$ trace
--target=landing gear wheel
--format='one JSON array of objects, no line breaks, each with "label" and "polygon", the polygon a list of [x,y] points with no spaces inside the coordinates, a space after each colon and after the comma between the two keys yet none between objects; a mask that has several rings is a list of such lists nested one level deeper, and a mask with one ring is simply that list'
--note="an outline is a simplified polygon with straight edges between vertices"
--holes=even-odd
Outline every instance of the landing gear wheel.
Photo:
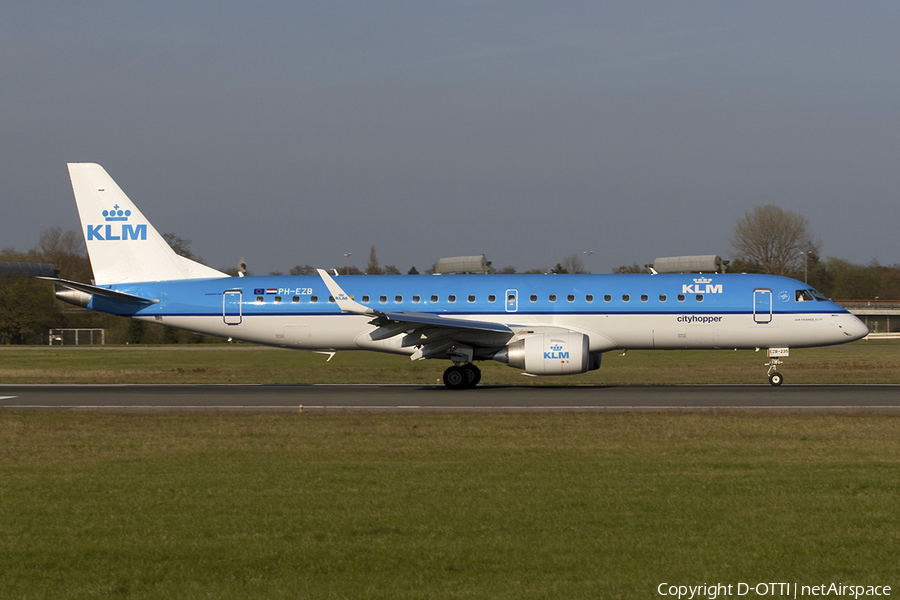
[{"label": "landing gear wheel", "polygon": [[465,370],[461,367],[453,365],[447,368],[444,372],[443,377],[443,381],[446,387],[450,389],[462,389],[467,386],[469,377]]},{"label": "landing gear wheel", "polygon": [[783,382],[783,376],[779,372],[775,371],[769,375],[769,381],[772,386],[780,386]]},{"label": "landing gear wheel", "polygon": [[462,370],[463,369],[467,377],[466,387],[471,388],[475,387],[480,382],[481,378],[481,373],[480,369],[476,366],[472,364],[467,364],[462,366]]},{"label": "landing gear wheel", "polygon": [[465,389],[474,387],[481,381],[481,372],[479,368],[471,364],[464,364],[466,365],[448,367],[443,374],[443,381],[446,387],[450,389]]}]

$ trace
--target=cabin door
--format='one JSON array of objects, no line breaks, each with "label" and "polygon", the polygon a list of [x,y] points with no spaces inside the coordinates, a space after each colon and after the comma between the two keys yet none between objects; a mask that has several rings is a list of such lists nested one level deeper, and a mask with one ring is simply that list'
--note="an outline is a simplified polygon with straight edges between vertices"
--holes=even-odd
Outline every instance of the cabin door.
[{"label": "cabin door", "polygon": [[238,325],[242,323],[241,303],[242,293],[240,290],[224,291],[223,298],[223,316],[225,324],[230,325]]},{"label": "cabin door", "polygon": [[755,289],[753,298],[754,304],[754,311],[753,316],[756,323],[764,324],[772,322],[772,291],[768,289]]}]

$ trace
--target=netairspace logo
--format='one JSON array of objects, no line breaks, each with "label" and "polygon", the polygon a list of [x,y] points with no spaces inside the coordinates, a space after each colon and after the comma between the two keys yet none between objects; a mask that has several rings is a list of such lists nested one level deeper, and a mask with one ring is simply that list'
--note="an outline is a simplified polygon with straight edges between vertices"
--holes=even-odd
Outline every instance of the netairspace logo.
[{"label": "netairspace logo", "polygon": [[809,585],[788,582],[748,583],[741,582],[731,584],[673,585],[666,582],[657,586],[657,593],[661,596],[690,600],[696,598],[715,600],[719,598],[737,598],[778,597],[787,598],[816,597],[842,597],[846,598],[885,597],[891,595],[891,586],[867,585],[847,585],[840,583]]},{"label": "netairspace logo", "polygon": [[132,225],[127,222],[132,213],[128,210],[123,210],[116,204],[112,210],[105,210],[101,212],[107,224],[94,225],[88,224],[86,234],[87,241],[94,241],[147,240],[147,224]]}]

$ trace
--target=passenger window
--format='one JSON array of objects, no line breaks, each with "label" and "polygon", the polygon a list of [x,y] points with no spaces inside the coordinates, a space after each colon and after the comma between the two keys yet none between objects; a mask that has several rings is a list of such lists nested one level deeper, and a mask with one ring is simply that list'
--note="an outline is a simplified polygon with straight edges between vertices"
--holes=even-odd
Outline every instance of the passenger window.
[{"label": "passenger window", "polygon": [[554,294],[550,294],[549,297],[549,301],[552,302],[556,302],[557,298],[558,297]]},{"label": "passenger window", "polygon": [[300,298],[298,297],[300,296],[293,296],[292,299],[292,303],[299,303]]},{"label": "passenger window", "polygon": [[488,301],[492,303],[496,301],[496,295],[492,294],[491,293],[488,297]]},{"label": "passenger window", "polygon": [[264,297],[262,296],[257,296],[256,301],[258,303],[263,303],[264,301]]},{"label": "passenger window", "polygon": [[697,302],[702,302],[704,298],[703,294],[697,294],[696,297]]},{"label": "passenger window", "polygon": [[472,303],[475,302],[476,298],[476,296],[474,295],[469,295],[468,298],[468,302]]},{"label": "passenger window", "polygon": [[367,303],[371,300],[370,299],[369,295],[363,295],[362,297],[362,301],[363,303]]},{"label": "passenger window", "polygon": [[275,296],[274,298],[274,302],[277,303],[281,303],[282,301],[282,297],[280,296]]},{"label": "passenger window", "polygon": [[628,294],[623,294],[622,298],[623,302],[629,302],[630,300],[630,295]]},{"label": "passenger window", "polygon": [[575,298],[575,296],[571,294],[567,296],[567,301],[570,302],[574,302]]},{"label": "passenger window", "polygon": [[387,301],[387,296],[385,295],[381,295],[379,299],[379,302],[382,303],[386,303]]},{"label": "passenger window", "polygon": [[667,301],[667,297],[666,294],[660,294],[659,297],[659,301],[661,302],[665,302]]},{"label": "passenger window", "polygon": [[642,294],[641,297],[641,301],[643,302],[647,302],[649,298],[647,294]]},{"label": "passenger window", "polygon": [[437,303],[439,299],[438,295],[432,295],[431,298],[431,302],[433,303]]},{"label": "passenger window", "polygon": [[530,294],[530,301],[533,303],[537,301],[537,295],[532,294],[531,296]]},{"label": "passenger window", "polygon": [[419,303],[420,301],[420,297],[419,295],[415,295],[412,297],[412,301],[415,303]]},{"label": "passenger window", "polygon": [[685,295],[683,294],[679,294],[677,298],[678,300],[678,302],[684,302],[685,300]]},{"label": "passenger window", "polygon": [[333,296],[329,296],[329,300],[328,301],[329,303],[333,303],[335,302],[335,298]]},{"label": "passenger window", "polygon": [[452,294],[448,296],[448,302],[453,303],[457,302],[456,301],[456,295],[452,295]]},{"label": "passenger window", "polygon": [[395,298],[395,303],[401,303],[403,302],[403,298],[402,295],[396,295]]},{"label": "passenger window", "polygon": [[318,302],[318,298],[316,295],[312,295],[310,298],[310,303],[316,303]]},{"label": "passenger window", "polygon": [[604,301],[607,302],[611,302],[611,296],[610,294],[606,294],[605,296],[604,294]]},{"label": "passenger window", "polygon": [[591,303],[589,302],[593,302],[594,298],[592,294],[587,294],[585,297],[585,301]]}]

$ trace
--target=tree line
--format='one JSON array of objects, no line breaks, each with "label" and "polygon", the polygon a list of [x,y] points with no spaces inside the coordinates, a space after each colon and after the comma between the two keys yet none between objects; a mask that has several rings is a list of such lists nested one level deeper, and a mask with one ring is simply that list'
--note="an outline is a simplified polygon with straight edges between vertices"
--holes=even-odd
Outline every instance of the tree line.
[{"label": "tree line", "polygon": [[[820,258],[821,243],[810,233],[807,220],[801,215],[768,204],[748,211],[736,223],[730,239],[732,252],[727,271],[734,272],[777,274],[808,282],[810,286],[837,300],[865,300],[900,301],[900,265],[882,266],[876,259],[864,266],[836,257]],[[46,282],[24,277],[0,277],[0,344],[45,343],[48,330],[52,328],[106,328],[108,343],[181,343],[206,341],[210,338],[164,326],[98,313],[63,303],[54,298],[52,286]],[[0,262],[32,262],[53,264],[59,271],[59,278],[90,283],[92,275],[81,232],[54,227],[41,232],[37,246],[24,253],[8,247],[0,250]],[[511,266],[495,269],[494,273],[587,273],[585,262],[577,253],[563,258],[551,268],[537,268],[521,271]],[[342,274],[402,274],[396,265],[380,266],[375,246],[371,246],[365,270],[349,264],[349,254],[344,265],[333,268]],[[178,254],[202,262],[190,249],[191,240],[168,233],[162,235]],[[612,273],[647,273],[648,268],[635,263],[614,268]],[[310,275],[316,272],[314,267],[304,264],[290,268],[290,275]],[[220,269],[231,275],[238,275],[238,268]],[[419,274],[414,265],[406,273]],[[434,264],[424,272],[434,273]]]}]

